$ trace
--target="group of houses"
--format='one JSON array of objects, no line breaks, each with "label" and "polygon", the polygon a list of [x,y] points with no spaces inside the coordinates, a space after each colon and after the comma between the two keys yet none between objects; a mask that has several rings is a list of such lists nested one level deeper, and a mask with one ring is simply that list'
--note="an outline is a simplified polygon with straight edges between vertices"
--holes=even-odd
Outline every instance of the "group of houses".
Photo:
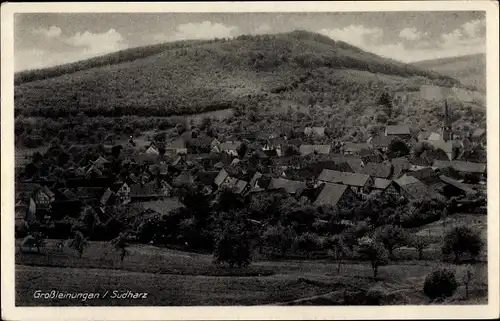
[{"label": "group of houses", "polygon": [[[82,206],[89,205],[104,214],[113,206],[121,205],[134,206],[164,214],[176,207],[182,206],[178,198],[180,189],[187,185],[195,185],[201,188],[206,195],[216,195],[220,190],[228,189],[238,196],[245,198],[257,194],[281,190],[297,198],[307,197],[313,204],[339,206],[379,195],[387,194],[408,199],[441,198],[445,200],[453,197],[486,193],[486,163],[468,161],[447,146],[465,145],[452,134],[451,127],[446,118],[441,132],[412,134],[408,125],[388,125],[382,135],[373,137],[365,143],[334,143],[330,145],[313,145],[307,138],[312,135],[325,136],[325,127],[307,127],[302,130],[303,138],[290,138],[282,134],[262,134],[221,141],[208,136],[192,138],[184,134],[162,148],[152,143],[125,160],[129,164],[126,173],[110,177],[103,174],[110,165],[109,155],[101,155],[88,165],[74,169],[74,176],[63,181],[25,181],[16,183],[16,221],[29,220],[35,217],[58,219],[71,212],[78,213]],[[434,146],[436,150],[426,150],[420,156],[387,157],[386,152],[394,137],[411,145],[418,142],[425,142]],[[485,130],[476,130],[472,135],[477,146],[486,146]],[[286,155],[285,151],[293,145],[299,155]],[[243,145],[247,146],[248,152],[241,151]]]}]

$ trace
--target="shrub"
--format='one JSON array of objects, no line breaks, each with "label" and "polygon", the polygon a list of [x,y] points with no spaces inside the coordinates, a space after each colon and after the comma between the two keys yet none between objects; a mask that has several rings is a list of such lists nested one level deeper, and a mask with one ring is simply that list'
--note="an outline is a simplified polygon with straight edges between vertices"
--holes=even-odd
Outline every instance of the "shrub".
[{"label": "shrub", "polygon": [[214,261],[217,265],[223,263],[227,263],[231,268],[235,266],[241,267],[249,265],[251,261],[252,248],[252,239],[250,233],[242,222],[238,222],[236,218],[236,221],[226,220],[219,222],[223,225],[221,229],[214,231],[217,236],[214,252]]},{"label": "shrub", "polygon": [[384,291],[384,289],[379,286],[375,286],[370,288],[369,288],[365,295],[366,295],[366,304],[369,305],[381,305],[383,300],[387,295],[386,291]]},{"label": "shrub", "polygon": [[454,261],[458,262],[463,254],[468,252],[475,259],[479,254],[483,246],[483,242],[482,241],[479,233],[466,226],[460,226],[452,229],[445,235],[444,242],[442,249],[443,254],[454,254]]},{"label": "shrub", "polygon": [[452,296],[456,290],[458,286],[455,276],[453,272],[447,269],[442,268],[434,271],[427,276],[425,280],[424,287],[424,294],[432,300],[441,299]]}]

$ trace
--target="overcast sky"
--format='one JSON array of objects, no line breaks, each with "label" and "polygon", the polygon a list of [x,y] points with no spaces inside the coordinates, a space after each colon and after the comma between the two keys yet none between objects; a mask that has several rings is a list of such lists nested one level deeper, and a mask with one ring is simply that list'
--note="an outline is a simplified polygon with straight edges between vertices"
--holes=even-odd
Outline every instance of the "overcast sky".
[{"label": "overcast sky", "polygon": [[99,14],[91,13],[70,14],[66,13],[57,14],[53,13],[41,14],[24,13],[15,15],[15,71],[39,68],[80,60],[131,47],[185,39],[206,39],[218,37],[231,37],[243,34],[277,33],[300,29],[318,32],[337,40],[342,40],[376,54],[406,62],[479,53],[485,53],[485,12],[449,12],[375,12],[355,13],[351,12],[337,13],[173,13],[154,14],[150,13]]}]

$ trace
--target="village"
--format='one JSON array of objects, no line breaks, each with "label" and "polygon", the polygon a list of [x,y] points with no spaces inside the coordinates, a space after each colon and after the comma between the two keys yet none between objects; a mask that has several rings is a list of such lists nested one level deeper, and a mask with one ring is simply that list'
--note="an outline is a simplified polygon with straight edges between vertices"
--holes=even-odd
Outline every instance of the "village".
[{"label": "village", "polygon": [[[302,199],[316,206],[325,205],[336,207],[351,206],[369,199],[391,196],[408,200],[437,200],[467,206],[468,211],[486,211],[486,165],[485,161],[486,131],[478,128],[467,137],[456,138],[447,119],[448,107],[446,101],[443,110],[443,124],[440,132],[412,132],[407,124],[387,125],[383,134],[371,138],[365,143],[338,142],[320,145],[312,143],[317,138],[325,138],[325,127],[308,127],[285,133],[259,133],[255,135],[240,135],[223,141],[186,130],[167,144],[151,143],[138,147],[131,135],[127,146],[116,146],[102,150],[81,159],[79,164],[66,162],[64,173],[60,172],[56,179],[44,177],[42,163],[54,149],[49,149],[45,155],[34,154],[23,169],[17,171],[16,194],[16,236],[26,237],[31,222],[48,222],[70,217],[78,217],[83,208],[91,207],[100,215],[106,215],[118,206],[134,206],[135,214],[148,211],[163,215],[183,205],[180,199],[184,186],[197,186],[205,196],[213,198],[223,190],[229,190],[241,200],[280,190],[297,199]],[[69,235],[55,233],[61,238]]]}]

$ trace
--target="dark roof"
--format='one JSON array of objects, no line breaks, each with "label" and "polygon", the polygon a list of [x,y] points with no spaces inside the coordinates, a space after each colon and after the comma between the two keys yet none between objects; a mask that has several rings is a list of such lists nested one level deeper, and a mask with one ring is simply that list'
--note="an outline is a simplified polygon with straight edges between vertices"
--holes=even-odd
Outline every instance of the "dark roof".
[{"label": "dark roof", "polygon": [[396,158],[391,160],[391,163],[393,167],[393,171],[392,178],[395,179],[400,177],[407,171],[411,168],[411,165],[407,158]]},{"label": "dark roof", "polygon": [[453,186],[460,189],[461,190],[468,194],[475,194],[476,192],[475,190],[465,184],[459,182],[453,179],[443,175],[439,176],[439,178],[445,183]]},{"label": "dark roof", "polygon": [[475,129],[471,136],[474,138],[479,138],[486,134],[486,130],[482,128],[479,128]]},{"label": "dark roof", "polygon": [[421,169],[413,171],[410,171],[406,173],[407,176],[411,176],[416,178],[424,183],[428,185],[434,183],[438,180],[438,176],[434,169],[430,167],[426,167]]},{"label": "dark roof", "polygon": [[410,134],[410,129],[409,125],[404,124],[401,124],[397,125],[388,125],[386,128],[386,133],[389,135],[403,135]]},{"label": "dark roof", "polygon": [[352,186],[362,187],[366,185],[370,177],[369,175],[354,173],[343,172],[324,169],[318,178],[318,180],[333,183],[337,183]]},{"label": "dark roof", "polygon": [[241,146],[242,142],[240,141],[226,141],[221,144],[221,149],[225,151],[234,150],[236,150]]},{"label": "dark roof", "polygon": [[427,186],[423,183],[414,177],[406,175],[394,181],[401,189],[405,190],[408,194],[417,199],[421,199],[430,197],[429,190]]},{"label": "dark roof", "polygon": [[315,153],[315,152],[319,154],[329,154],[331,150],[331,145],[306,145],[302,144],[304,145],[300,145],[299,150],[302,156],[306,155]]},{"label": "dark roof", "polygon": [[166,198],[161,200],[145,202],[135,203],[135,205],[137,205],[141,207],[145,210],[151,210],[158,213],[162,215],[168,214],[169,212],[173,210],[184,206],[179,200],[179,199],[174,197],[172,198]]},{"label": "dark roof", "polygon": [[363,168],[362,173],[365,174],[369,175],[373,177],[384,178],[386,179],[390,177],[392,173],[392,164],[376,163],[370,162],[372,163],[367,163]]},{"label": "dark roof", "polygon": [[375,136],[371,141],[373,148],[388,148],[393,138],[389,136],[381,135],[377,135],[379,136]]},{"label": "dark roof", "polygon": [[188,185],[194,182],[194,178],[192,176],[189,172],[181,172],[179,175],[174,178],[172,184],[177,187],[184,185]]},{"label": "dark roof", "polygon": [[368,150],[372,149],[372,146],[370,144],[366,143],[360,143],[346,142],[343,147],[344,150],[356,151],[360,152],[364,150]]},{"label": "dark roof", "polygon": [[218,171],[200,171],[196,173],[196,181],[201,183],[205,185],[209,185],[214,184],[215,179],[219,173]]},{"label": "dark roof", "polygon": [[306,187],[305,183],[300,181],[296,181],[280,178],[272,178],[268,186],[268,189],[277,189],[284,188],[287,192],[291,194],[295,194],[299,193]]},{"label": "dark roof", "polygon": [[448,156],[447,156],[446,152],[441,149],[437,148],[439,149],[431,150],[425,150],[420,156],[420,158],[425,159],[430,163],[431,163],[436,160],[445,160],[445,161],[449,160]]},{"label": "dark roof", "polygon": [[391,180],[384,179],[380,178],[374,178],[374,183],[373,188],[381,190],[385,189],[391,182]]},{"label": "dark roof", "polygon": [[272,179],[272,177],[266,176],[261,176],[261,177],[257,179],[257,183],[260,188],[267,189]]},{"label": "dark roof", "polygon": [[321,190],[318,196],[314,202],[315,205],[330,205],[335,206],[343,196],[345,192],[349,187],[345,185],[338,184],[326,183]]},{"label": "dark roof", "polygon": [[450,166],[455,170],[460,172],[473,173],[484,173],[486,170],[486,164],[480,163],[476,163],[461,161],[441,161],[437,160],[433,163],[433,167],[441,168],[446,167],[450,167]]},{"label": "dark roof", "polygon": [[218,173],[214,179],[214,183],[218,186],[220,186],[225,179],[229,176],[228,172],[224,169],[221,169]]},{"label": "dark roof", "polygon": [[286,145],[290,145],[299,146],[303,144],[303,141],[301,139],[297,138],[292,138],[294,139],[290,139],[285,142]]},{"label": "dark roof", "polygon": [[278,155],[277,151],[275,150],[264,150],[266,151],[262,151],[262,152],[265,156],[266,157],[277,157]]},{"label": "dark roof", "polygon": [[113,191],[112,193],[111,189],[107,188],[104,192],[100,200],[101,202],[101,204],[106,204],[110,199],[113,194]]},{"label": "dark roof", "polygon": [[362,151],[359,155],[363,161],[364,163],[368,163],[372,162],[375,163],[379,163],[383,162],[384,159],[383,158],[380,154],[375,154],[370,152],[372,151],[364,150],[366,153]]},{"label": "dark roof", "polygon": [[161,185],[157,182],[159,181],[155,180],[144,184],[134,184],[130,186],[130,195],[133,197],[160,196],[163,195]]},{"label": "dark roof", "polygon": [[104,191],[104,188],[100,187],[79,187],[75,189],[70,190],[77,196],[75,197],[79,199],[86,198],[93,198],[97,199],[101,197]]}]

